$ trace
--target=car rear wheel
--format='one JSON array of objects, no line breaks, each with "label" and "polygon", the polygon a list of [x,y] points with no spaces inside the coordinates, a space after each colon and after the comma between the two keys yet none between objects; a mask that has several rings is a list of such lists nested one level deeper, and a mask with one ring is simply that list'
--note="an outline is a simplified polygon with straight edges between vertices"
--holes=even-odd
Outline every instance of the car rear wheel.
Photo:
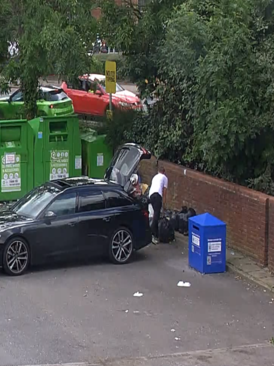
[{"label": "car rear wheel", "polygon": [[5,247],[3,254],[3,266],[4,270],[8,275],[13,276],[18,276],[23,274],[27,270],[30,260],[30,252],[28,244],[21,238],[14,238],[9,241]]},{"label": "car rear wheel", "polygon": [[127,228],[121,227],[115,231],[112,237],[110,242],[109,255],[110,260],[115,264],[123,264],[127,263],[130,259],[132,255],[133,251],[133,239],[132,234]]}]

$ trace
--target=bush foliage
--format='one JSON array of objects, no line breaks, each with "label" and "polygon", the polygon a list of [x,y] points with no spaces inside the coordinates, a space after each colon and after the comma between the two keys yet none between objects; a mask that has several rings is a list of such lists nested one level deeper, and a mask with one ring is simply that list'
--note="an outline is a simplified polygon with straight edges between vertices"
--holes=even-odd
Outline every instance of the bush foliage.
[{"label": "bush foliage", "polygon": [[[274,129],[273,122],[274,80],[274,2],[270,0],[202,0],[169,1],[153,0],[142,13],[132,5],[117,9],[112,2],[105,1],[105,9],[103,23],[115,41],[125,51],[128,73],[133,81],[138,84],[143,96],[154,91],[159,99],[147,116],[137,116],[129,130],[123,133],[127,138],[146,145],[160,158],[168,159],[253,188],[273,194],[274,147],[273,142]],[[112,28],[108,25],[110,8],[115,20]]]}]

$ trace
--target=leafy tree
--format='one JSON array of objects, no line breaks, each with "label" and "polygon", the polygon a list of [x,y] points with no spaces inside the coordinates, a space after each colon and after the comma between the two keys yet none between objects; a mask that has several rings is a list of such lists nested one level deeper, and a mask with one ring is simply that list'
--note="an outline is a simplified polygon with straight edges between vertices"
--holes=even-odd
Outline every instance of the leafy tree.
[{"label": "leafy tree", "polygon": [[118,6],[114,0],[99,0],[99,4],[102,10],[101,27],[101,32],[110,44],[122,50],[125,57],[124,75],[128,77],[133,82],[137,84],[141,93],[150,92],[155,89],[155,84],[158,74],[158,62],[157,64],[158,55],[157,50],[160,47],[165,35],[167,22],[171,15],[175,6],[182,4],[185,0],[148,0],[146,6],[142,9],[139,8],[135,1],[129,0],[123,1],[122,5]]},{"label": "leafy tree", "polygon": [[[128,64],[128,71],[133,81],[137,81],[142,93],[147,89],[155,92],[159,100],[146,117],[137,117],[129,130],[122,134],[128,138],[147,145],[157,156],[201,170],[223,178],[273,194],[273,177],[274,155],[273,139],[274,129],[273,121],[274,65],[274,0],[187,0],[179,2],[168,2],[155,0],[150,3],[143,14],[137,8],[126,7],[119,9],[106,3],[104,25],[112,17],[115,25],[106,27],[112,39],[119,43],[125,51]],[[148,79],[148,84],[144,86],[144,79]]]},{"label": "leafy tree", "polygon": [[27,118],[33,118],[36,113],[36,101],[38,81],[41,76],[54,73],[60,77],[72,79],[85,72],[89,71],[91,62],[86,50],[92,49],[91,44],[95,38],[96,30],[96,21],[91,15],[91,9],[95,1],[89,0],[20,0],[1,0],[0,20],[2,14],[5,18],[4,28],[1,22],[1,31],[4,31],[2,40],[0,42],[4,55],[7,54],[7,41],[18,46],[18,56],[9,59],[2,67],[2,74],[6,81],[14,81],[20,79],[24,95],[26,114]]},{"label": "leafy tree", "polygon": [[[192,74],[192,86],[193,94],[186,90],[182,106],[188,113],[187,123],[193,125],[192,146],[183,159],[192,162],[198,161],[201,167],[216,175],[244,184],[248,178],[256,177],[265,171],[269,163],[274,164],[274,151],[270,137],[273,133],[273,20],[272,11],[273,1],[241,0],[230,1],[226,0],[210,1],[190,0],[175,13],[169,25],[162,61],[162,65],[176,71],[180,83]],[[191,71],[181,67],[182,58],[186,58],[191,66]],[[177,57],[172,50],[172,46],[180,40],[180,46],[177,50]],[[190,106],[185,104],[186,97],[192,95]]]}]

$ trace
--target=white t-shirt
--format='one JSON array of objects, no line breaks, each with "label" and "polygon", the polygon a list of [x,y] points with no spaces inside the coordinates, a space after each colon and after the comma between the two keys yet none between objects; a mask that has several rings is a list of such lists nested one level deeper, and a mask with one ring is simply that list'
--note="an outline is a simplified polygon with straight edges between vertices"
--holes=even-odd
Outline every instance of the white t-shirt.
[{"label": "white t-shirt", "polygon": [[162,197],[163,195],[163,190],[164,188],[168,188],[168,179],[164,174],[160,173],[156,174],[152,180],[152,182],[149,193],[149,197],[150,197],[155,193],[159,193]]}]

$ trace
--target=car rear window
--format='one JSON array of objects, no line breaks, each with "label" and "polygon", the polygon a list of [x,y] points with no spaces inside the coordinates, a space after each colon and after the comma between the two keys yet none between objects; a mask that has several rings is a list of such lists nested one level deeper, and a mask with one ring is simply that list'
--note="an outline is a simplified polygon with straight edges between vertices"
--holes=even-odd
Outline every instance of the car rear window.
[{"label": "car rear window", "polygon": [[51,91],[43,92],[44,98],[44,100],[51,102],[58,101],[62,101],[69,98],[68,97],[67,94],[62,90],[55,90]]},{"label": "car rear window", "polygon": [[113,191],[107,191],[109,192],[104,192],[105,197],[106,195],[107,201],[107,208],[112,208],[119,207],[128,206],[132,204],[132,201],[127,197],[119,192]]},{"label": "car rear window", "polygon": [[101,191],[94,190],[90,190],[86,191],[84,190],[79,192],[79,199],[80,203],[79,212],[89,212],[97,210],[101,210],[105,208],[105,200],[103,195]]}]

